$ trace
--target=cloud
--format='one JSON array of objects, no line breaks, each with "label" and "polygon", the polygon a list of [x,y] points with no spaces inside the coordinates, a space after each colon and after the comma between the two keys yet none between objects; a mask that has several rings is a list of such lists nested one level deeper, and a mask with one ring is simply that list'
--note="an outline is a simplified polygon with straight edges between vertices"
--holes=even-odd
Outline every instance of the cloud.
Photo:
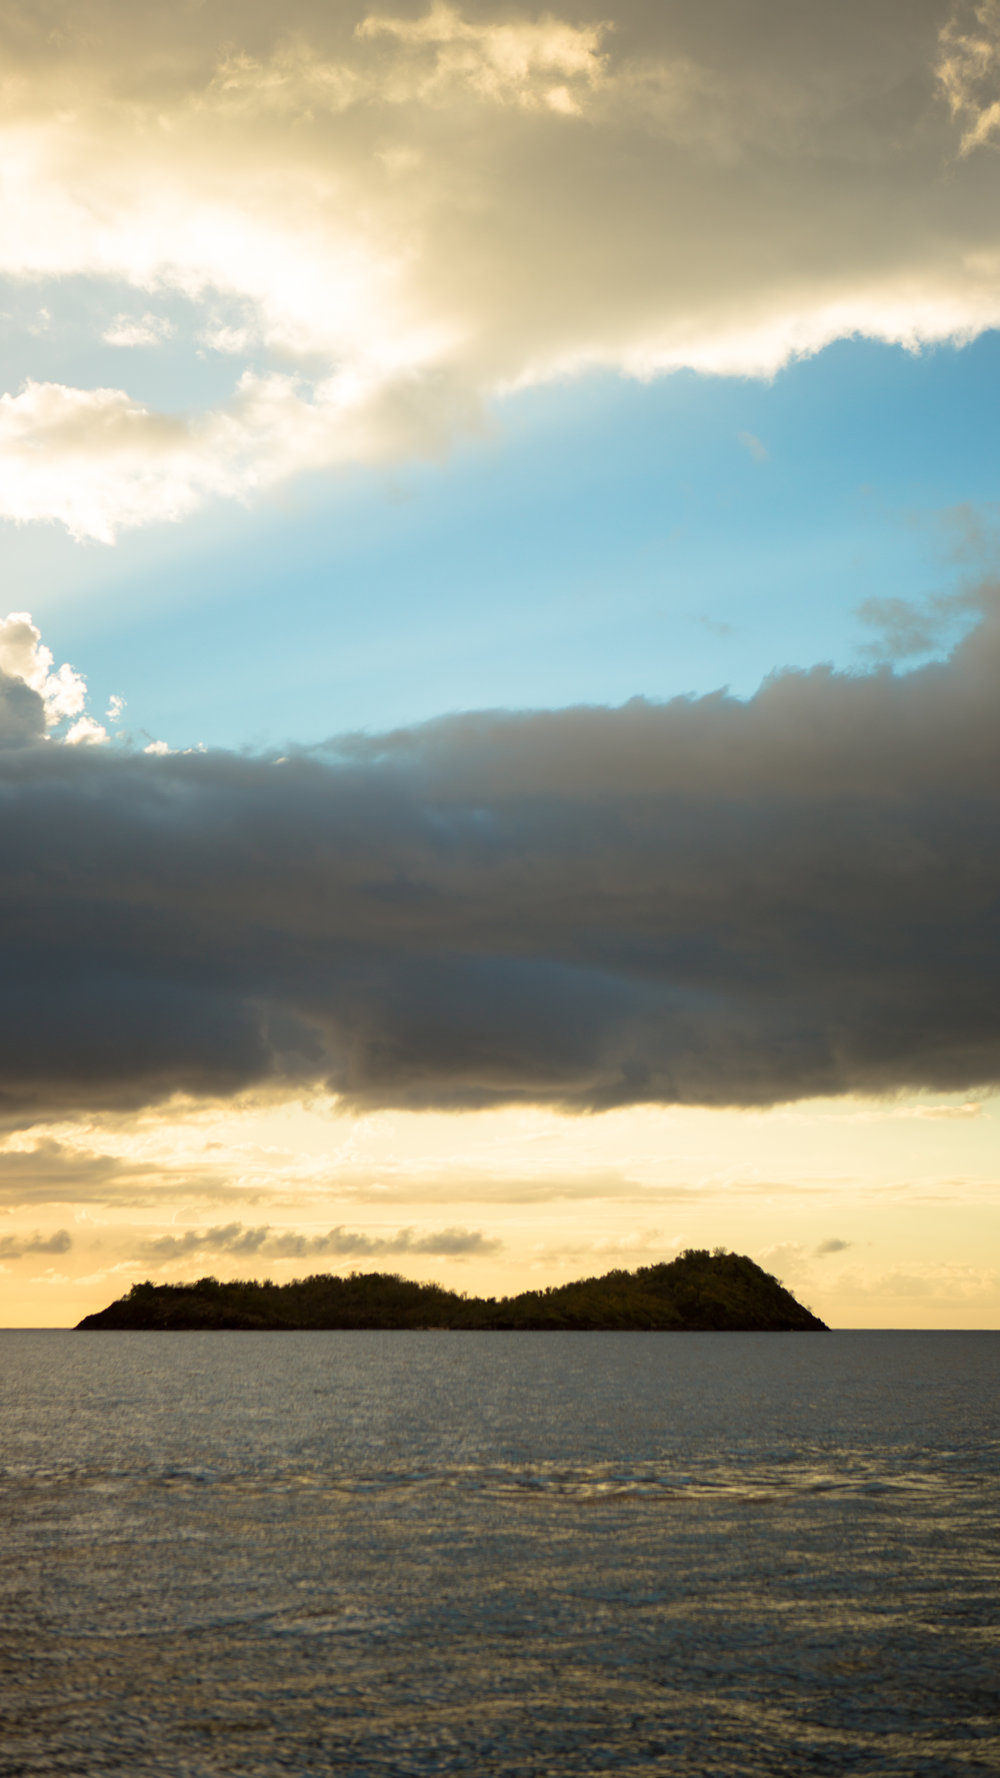
[{"label": "cloud", "polygon": [[46,712],[44,703],[38,693],[18,677],[8,675],[0,669],[0,746],[7,748],[36,742],[44,737],[46,730]]},{"label": "cloud", "polygon": [[407,1254],[459,1258],[498,1252],[504,1244],[498,1239],[486,1237],[479,1231],[456,1227],[425,1233],[406,1227],[391,1235],[372,1235],[338,1226],[323,1234],[307,1235],[264,1225],[254,1228],[235,1222],[200,1231],[190,1230],[179,1236],[164,1236],[147,1243],[142,1250],[142,1258],[162,1265],[198,1253],[215,1253],[238,1257],[257,1257],[277,1259],[316,1258],[326,1256],[361,1258],[377,1258]]},{"label": "cloud", "polygon": [[874,1300],[885,1297],[947,1303],[962,1303],[995,1295],[1000,1285],[1000,1276],[995,1269],[979,1267],[959,1262],[942,1261],[893,1266],[881,1274],[861,1276],[845,1272],[838,1281],[839,1295],[863,1297]]},{"label": "cloud", "polygon": [[796,1275],[808,1262],[809,1256],[807,1251],[799,1241],[783,1241],[775,1244],[757,1254],[757,1262],[780,1279],[787,1274]]},{"label": "cloud", "polygon": [[311,384],[298,374],[243,372],[230,402],[193,418],[157,413],[118,388],[78,389],[51,383],[28,382],[18,395],[0,395],[0,515],[22,522],[57,518],[75,538],[112,543],[121,527],[185,518],[209,495],[245,499],[300,470],[379,459],[390,437],[393,450],[427,452],[441,447],[461,404],[460,391],[450,390],[444,376],[429,369],[421,379],[415,370],[403,383],[372,368],[350,367]]},{"label": "cloud", "polygon": [[68,1252],[73,1245],[71,1235],[65,1230],[60,1230],[50,1236],[44,1237],[36,1232],[29,1236],[0,1236],[0,1262],[19,1259],[32,1254],[62,1254]]},{"label": "cloud", "polygon": [[918,1106],[913,1109],[912,1115],[919,1118],[931,1120],[967,1120],[980,1117],[983,1108],[981,1102],[973,1100],[956,1105],[944,1105]]},{"label": "cloud", "polygon": [[437,451],[504,391],[596,365],[646,377],[678,369],[769,375],[790,358],[854,333],[906,343],[965,338],[1000,321],[1000,227],[995,197],[1000,71],[997,0],[944,9],[937,0],[874,0],[865,9],[800,0],[791,26],[785,0],[714,0],[713,7],[623,0],[611,11],[586,0],[569,15],[481,3],[406,9],[293,0],[277,14],[254,7],[147,9],[94,0],[84,32],[70,0],[54,0],[43,16],[3,23],[5,215],[0,274],[45,287],[71,275],[138,295],[104,334],[113,344],[186,349],[149,303],[179,297],[195,311],[194,338],[238,360],[230,400],[186,415],[156,413],[130,389],[28,381],[0,406],[0,511],[18,521],[57,519],[76,535],[111,540],[123,526],[182,518],[207,498],[245,498],[302,469]]},{"label": "cloud", "polygon": [[126,1159],[90,1148],[63,1143],[49,1136],[27,1142],[22,1135],[0,1149],[0,1206],[18,1208],[53,1204],[157,1201],[166,1191],[174,1200],[181,1195],[220,1200],[232,1195],[232,1190],[216,1169],[181,1164],[168,1167],[138,1159]]},{"label": "cloud", "polygon": [[832,1237],[823,1241],[815,1248],[816,1257],[823,1257],[845,1251],[854,1244],[849,1241],[836,1237]]},{"label": "cloud", "polygon": [[127,348],[157,345],[169,338],[176,332],[175,326],[168,318],[148,312],[139,319],[122,314],[117,315],[102,336],[105,343]]},{"label": "cloud", "polygon": [[738,434],[738,441],[747,451],[754,462],[761,463],[769,461],[770,453],[760,439],[750,432],[743,431]]},{"label": "cloud", "polygon": [[607,85],[606,58],[599,52],[610,27],[604,22],[580,28],[548,15],[538,18],[505,18],[481,23],[463,16],[456,8],[436,0],[427,14],[414,20],[370,14],[355,29],[358,39],[387,39],[411,54],[397,65],[386,84],[376,79],[374,92],[397,103],[416,99],[431,105],[446,105],[471,93],[490,104],[568,115],[581,115],[586,95]]},{"label": "cloud", "polygon": [[42,643],[40,632],[27,612],[13,612],[0,622],[0,746],[29,744],[69,722],[60,738],[66,745],[101,744],[109,738],[106,729],[86,712],[87,687],[84,678],[67,663],[55,670],[53,653]]},{"label": "cloud", "polygon": [[221,1097],[256,1088],[292,1094],[319,1084],[353,1106],[462,1107],[539,1102],[582,1111],[643,1102],[749,1106],[850,1093],[885,1094],[908,1088],[955,1094],[1000,1084],[1000,789],[1000,608],[990,595],[980,623],[947,660],[907,673],[779,672],[746,702],[725,695],[538,713],[472,713],[381,736],[349,736],[280,757],[27,744],[0,749],[0,965],[5,985],[0,1038],[0,1110],[9,1119],[148,1105],[178,1092]]},{"label": "cloud", "polygon": [[[81,719],[85,710],[87,691],[85,679],[67,663],[55,670],[53,653],[42,643],[40,632],[32,621],[30,612],[10,612],[0,623],[0,672],[6,680],[19,681],[39,698],[45,728],[53,729],[66,719]],[[40,726],[34,722],[29,725],[29,734],[36,735]]]},{"label": "cloud", "polygon": [[967,155],[978,147],[995,142],[1000,134],[1000,5],[997,0],[967,0],[957,7],[940,32],[941,51],[937,74],[948,100],[953,116],[962,122],[961,154]]},{"label": "cloud", "polygon": [[[160,1209],[165,1202],[194,1201],[222,1206],[238,1201],[241,1207],[264,1200],[285,1202],[290,1184],[328,1197],[335,1179],[338,1196],[363,1197],[370,1174],[302,1162],[293,1152],[276,1154],[273,1149],[177,1141],[178,1128],[206,1113],[205,1104],[174,1101],[167,1110],[168,1136],[162,1118],[155,1114],[144,1131],[142,1120],[113,1113],[103,1119],[90,1118],[55,1135],[34,1125],[29,1131],[13,1129],[0,1144],[0,1217],[33,1207],[89,1204]],[[97,1124],[103,1123],[107,1147],[98,1146]],[[229,1105],[226,1112],[238,1117],[240,1107]],[[275,1184],[275,1164],[280,1172],[280,1185]],[[261,1112],[260,1098],[255,1098],[255,1111]]]},{"label": "cloud", "polygon": [[944,636],[953,635],[963,619],[968,622],[978,609],[979,595],[976,589],[963,589],[956,592],[909,599],[897,596],[869,597],[855,609],[862,622],[878,632],[877,639],[859,649],[862,656],[879,661],[900,661],[928,654],[939,648]]},{"label": "cloud", "polygon": [[534,1269],[570,1266],[578,1271],[586,1266],[605,1272],[613,1266],[632,1268],[672,1258],[683,1244],[683,1237],[678,1235],[668,1236],[662,1228],[642,1228],[628,1235],[589,1241],[568,1239],[555,1245],[536,1245],[531,1265]]},{"label": "cloud", "polygon": [[394,1176],[382,1169],[376,1182],[367,1172],[362,1174],[339,1168],[335,1177],[338,1195],[381,1204],[409,1203],[418,1198],[422,1203],[462,1201],[466,1202],[534,1205],[546,1203],[623,1199],[637,1203],[684,1198],[692,1188],[686,1187],[647,1186],[622,1174],[608,1171],[587,1173],[571,1177],[557,1171],[519,1177],[497,1174],[483,1169],[436,1169],[431,1175],[409,1170]]}]

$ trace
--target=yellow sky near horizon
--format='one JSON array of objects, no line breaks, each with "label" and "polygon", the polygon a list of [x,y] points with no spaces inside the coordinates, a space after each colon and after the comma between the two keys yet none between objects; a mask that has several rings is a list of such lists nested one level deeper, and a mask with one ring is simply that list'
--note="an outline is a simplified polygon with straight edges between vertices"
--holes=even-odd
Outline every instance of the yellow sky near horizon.
[{"label": "yellow sky near horizon", "polygon": [[750,1112],[644,1107],[573,1118],[540,1108],[467,1113],[340,1113],[331,1099],[281,1104],[249,1096],[234,1105],[176,1104],[132,1118],[110,1116],[19,1131],[0,1146],[0,1326],[69,1326],[145,1277],[170,1282],[204,1275],[288,1278],[315,1271],[390,1270],[472,1292],[498,1294],[671,1257],[685,1246],[722,1246],[751,1254],[834,1327],[1000,1327],[1000,1171],[995,1164],[1000,1106],[994,1097],[923,1095],[880,1101],[847,1098]]}]

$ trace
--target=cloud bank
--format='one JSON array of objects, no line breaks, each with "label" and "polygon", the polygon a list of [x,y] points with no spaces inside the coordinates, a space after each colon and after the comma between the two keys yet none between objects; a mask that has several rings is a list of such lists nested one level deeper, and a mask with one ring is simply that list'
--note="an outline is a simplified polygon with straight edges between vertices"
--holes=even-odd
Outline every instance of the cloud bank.
[{"label": "cloud bank", "polygon": [[196,1254],[224,1254],[231,1257],[316,1258],[327,1256],[362,1258],[380,1258],[407,1254],[457,1258],[478,1257],[497,1252],[503,1244],[496,1238],[488,1238],[481,1232],[459,1226],[422,1234],[410,1227],[385,1235],[373,1235],[339,1226],[319,1235],[308,1235],[265,1225],[251,1227],[235,1222],[202,1230],[187,1230],[182,1236],[162,1236],[144,1245],[142,1257],[159,1265]]},{"label": "cloud bank", "polygon": [[53,745],[34,727],[0,750],[0,970],[0,1110],[15,1122],[83,1108],[143,1106],[177,1092],[222,1097],[250,1087],[291,1095],[318,1083],[354,1106],[463,1107],[540,1102],[582,1111],[643,1102],[752,1106],[821,1095],[917,1088],[957,1091],[1000,1083],[1000,614],[987,602],[981,623],[948,660],[902,676],[886,668],[851,677],[826,668],[776,674],[747,702],[724,695],[544,713],[476,713],[378,737],[351,736],[281,758],[219,753],[167,755]]},{"label": "cloud bank", "polygon": [[[50,305],[68,276],[108,289],[103,341],[122,348],[121,380],[52,381],[40,373],[0,398],[0,513],[17,520],[57,519],[78,535],[109,539],[123,526],[181,517],[209,496],[245,497],[301,469],[438,450],[497,393],[595,365],[644,377],[680,368],[768,375],[789,358],[854,332],[908,344],[967,337],[999,322],[1000,12],[996,0],[792,0],[581,3],[558,13],[474,1],[382,8],[293,0],[280,11],[249,3],[163,9],[96,0],[83,15],[65,0],[43,10],[14,3],[0,21],[5,209],[0,275],[35,287]],[[159,413],[127,386],[127,357],[186,349],[233,357],[231,399],[186,413]],[[162,305],[183,299],[197,317],[188,340]]]}]

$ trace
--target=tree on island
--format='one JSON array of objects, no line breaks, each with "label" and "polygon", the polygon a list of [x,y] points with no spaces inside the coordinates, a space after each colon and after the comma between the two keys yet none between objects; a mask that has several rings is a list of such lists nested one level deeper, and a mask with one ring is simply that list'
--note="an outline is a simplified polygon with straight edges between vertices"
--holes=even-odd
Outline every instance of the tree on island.
[{"label": "tree on island", "polygon": [[269,1281],[201,1279],[191,1284],[135,1284],[126,1296],[80,1321],[81,1330],[159,1329],[282,1330],[417,1329],[559,1331],[825,1331],[825,1324],[797,1301],[779,1281],[747,1257],[719,1249],[689,1249],[673,1260],[629,1271],[617,1268],[603,1275],[499,1298],[474,1298],[434,1284],[420,1284],[391,1273],[318,1274],[281,1285]]}]

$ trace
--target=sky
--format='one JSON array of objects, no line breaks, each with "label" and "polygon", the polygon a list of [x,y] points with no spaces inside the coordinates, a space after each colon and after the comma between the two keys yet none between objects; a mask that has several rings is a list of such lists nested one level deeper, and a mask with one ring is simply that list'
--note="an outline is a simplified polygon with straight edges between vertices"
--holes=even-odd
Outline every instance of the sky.
[{"label": "sky", "polygon": [[68,1326],[139,1281],[376,1269],[497,1294],[720,1245],[753,1255],[834,1326],[1000,1326],[1000,1023],[998,1005],[1000,658],[1000,1],[638,0],[537,10],[512,4],[155,4],[14,2],[0,17],[3,188],[0,239],[0,902],[0,1324]]}]

